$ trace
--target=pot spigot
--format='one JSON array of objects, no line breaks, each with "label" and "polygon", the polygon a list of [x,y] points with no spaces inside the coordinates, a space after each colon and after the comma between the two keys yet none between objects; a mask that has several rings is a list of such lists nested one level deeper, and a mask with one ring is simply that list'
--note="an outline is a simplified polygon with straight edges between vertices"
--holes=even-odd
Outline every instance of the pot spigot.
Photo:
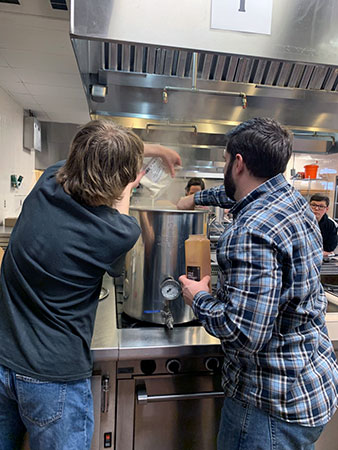
[{"label": "pot spigot", "polygon": [[161,312],[162,317],[164,320],[165,324],[169,330],[173,329],[174,321],[171,311],[170,311],[168,302],[165,302],[163,309]]}]

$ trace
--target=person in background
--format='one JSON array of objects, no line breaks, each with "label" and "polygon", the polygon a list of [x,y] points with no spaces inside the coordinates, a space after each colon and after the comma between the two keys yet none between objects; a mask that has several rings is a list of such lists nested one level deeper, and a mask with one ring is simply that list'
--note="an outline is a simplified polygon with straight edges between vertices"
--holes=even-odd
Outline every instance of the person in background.
[{"label": "person in background", "polygon": [[205,189],[205,184],[203,179],[194,177],[196,178],[191,178],[188,182],[185,188],[186,195],[190,195]]},{"label": "person in background", "polygon": [[162,146],[144,144],[134,133],[107,120],[95,120],[81,127],[72,141],[67,161],[61,161],[46,170],[24,202],[22,211],[13,230],[2,264],[0,294],[0,450],[19,449],[24,433],[28,431],[30,448],[36,450],[90,450],[93,431],[93,405],[90,384],[92,365],[90,346],[103,275],[107,272],[112,276],[119,276],[121,269],[121,261],[128,250],[134,245],[140,234],[139,226],[133,217],[128,216],[130,193],[140,180],[143,156],[160,156],[174,176],[175,166],[181,164],[179,154]]},{"label": "person in background", "polygon": [[327,215],[329,204],[329,198],[326,196],[318,193],[313,195],[310,199],[310,205],[311,209],[316,217],[322,235],[323,243],[323,253],[324,257],[329,255],[330,253],[334,251],[337,246],[337,226],[335,222]]},{"label": "person in background", "polygon": [[218,450],[247,449],[258,450],[310,450],[337,408],[338,394],[338,365],[325,323],[327,301],[319,279],[322,260],[322,242],[319,228],[307,202],[302,195],[289,185],[283,175],[292,152],[291,134],[277,122],[268,118],[255,118],[243,123],[228,133],[225,152],[224,185],[212,188],[181,199],[177,206],[181,209],[191,209],[197,204],[223,206],[231,199],[236,202],[231,209],[233,221],[220,237],[217,250],[219,270],[216,297],[208,292],[208,275],[200,281],[189,280],[185,275],[180,277],[184,299],[209,333],[220,339],[224,353],[223,384],[225,396],[218,438]]}]

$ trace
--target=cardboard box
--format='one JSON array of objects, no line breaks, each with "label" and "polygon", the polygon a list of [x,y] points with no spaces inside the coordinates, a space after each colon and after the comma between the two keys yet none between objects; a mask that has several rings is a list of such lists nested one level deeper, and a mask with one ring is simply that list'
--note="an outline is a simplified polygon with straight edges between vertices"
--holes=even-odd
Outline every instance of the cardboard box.
[{"label": "cardboard box", "polygon": [[4,219],[4,223],[5,227],[14,227],[15,223],[16,225],[17,217],[8,217]]}]

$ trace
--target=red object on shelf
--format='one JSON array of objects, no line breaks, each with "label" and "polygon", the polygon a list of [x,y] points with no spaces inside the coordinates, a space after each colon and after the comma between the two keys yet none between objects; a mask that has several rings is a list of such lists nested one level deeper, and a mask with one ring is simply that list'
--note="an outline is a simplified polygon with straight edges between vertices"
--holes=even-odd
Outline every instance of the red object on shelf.
[{"label": "red object on shelf", "polygon": [[305,178],[317,179],[317,174],[319,166],[315,164],[304,165],[305,173]]}]

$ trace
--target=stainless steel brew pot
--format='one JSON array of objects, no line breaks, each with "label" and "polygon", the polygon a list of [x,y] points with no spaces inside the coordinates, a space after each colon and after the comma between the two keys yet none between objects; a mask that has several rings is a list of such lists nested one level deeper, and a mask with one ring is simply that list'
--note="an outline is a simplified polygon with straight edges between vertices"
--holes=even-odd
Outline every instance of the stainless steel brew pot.
[{"label": "stainless steel brew pot", "polygon": [[142,233],[132,250],[127,254],[126,261],[124,285],[124,312],[130,316],[139,320],[160,324],[166,324],[170,329],[173,324],[189,322],[194,319],[193,313],[190,307],[186,306],[182,297],[178,277],[185,273],[185,248],[184,243],[190,234],[201,234],[206,231],[207,211],[198,210],[188,211],[131,207],[130,214],[136,218],[141,227]]}]

